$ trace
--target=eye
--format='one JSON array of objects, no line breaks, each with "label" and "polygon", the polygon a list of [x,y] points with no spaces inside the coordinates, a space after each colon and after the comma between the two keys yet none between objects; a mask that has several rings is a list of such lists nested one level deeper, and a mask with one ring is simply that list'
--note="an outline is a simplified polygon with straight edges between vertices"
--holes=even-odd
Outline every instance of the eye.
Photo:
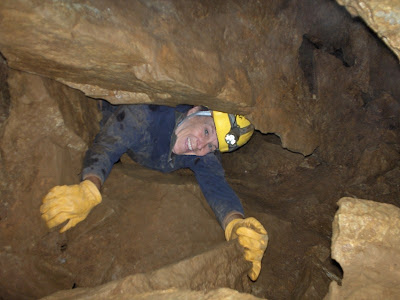
[{"label": "eye", "polygon": [[206,128],[204,132],[205,132],[205,135],[208,135],[209,133],[209,132]]}]

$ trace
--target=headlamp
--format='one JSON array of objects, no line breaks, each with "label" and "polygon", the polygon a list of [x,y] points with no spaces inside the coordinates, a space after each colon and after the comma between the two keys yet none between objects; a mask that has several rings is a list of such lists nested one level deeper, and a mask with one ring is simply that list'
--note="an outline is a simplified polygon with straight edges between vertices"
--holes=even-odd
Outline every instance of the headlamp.
[{"label": "headlamp", "polygon": [[227,135],[226,133],[225,140],[227,143],[227,144],[232,146],[236,144],[237,142],[235,135],[233,134],[228,133]]},{"label": "headlamp", "polygon": [[229,132],[225,135],[225,140],[229,147],[236,147],[240,136],[240,128],[238,127],[237,126],[235,121],[233,124],[231,122],[231,126],[233,126]]},{"label": "headlamp", "polygon": [[225,140],[228,145],[229,149],[233,149],[237,147],[237,143],[241,134],[240,129],[236,122],[236,116],[231,114],[229,116],[229,120],[231,125],[231,129],[225,136]]}]

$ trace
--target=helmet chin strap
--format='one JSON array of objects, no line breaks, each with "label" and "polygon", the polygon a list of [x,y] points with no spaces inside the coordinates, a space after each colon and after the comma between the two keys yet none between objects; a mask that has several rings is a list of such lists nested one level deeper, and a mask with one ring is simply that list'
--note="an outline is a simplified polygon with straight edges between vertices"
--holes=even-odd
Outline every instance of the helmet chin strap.
[{"label": "helmet chin strap", "polygon": [[181,121],[178,123],[177,127],[179,127],[184,121],[189,119],[195,116],[207,116],[211,117],[212,115],[211,111],[200,111],[193,113],[187,116]]},{"label": "helmet chin strap", "polygon": [[211,111],[199,111],[197,112],[196,112],[188,116],[188,117],[193,116],[210,116],[211,118],[212,114]]}]

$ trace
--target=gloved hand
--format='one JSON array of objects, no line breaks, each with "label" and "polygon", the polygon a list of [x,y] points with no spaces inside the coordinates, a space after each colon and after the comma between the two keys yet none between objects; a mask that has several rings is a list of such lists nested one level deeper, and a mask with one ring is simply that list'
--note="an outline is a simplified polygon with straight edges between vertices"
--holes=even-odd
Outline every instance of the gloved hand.
[{"label": "gloved hand", "polygon": [[244,254],[244,258],[248,261],[252,262],[252,268],[248,274],[251,280],[255,281],[258,277],[261,270],[261,261],[264,253],[267,247],[268,241],[268,236],[267,232],[263,226],[259,221],[252,217],[244,219],[234,219],[226,226],[225,233],[226,240],[229,241],[233,239],[238,238],[239,244],[245,248]]},{"label": "gloved hand", "polygon": [[42,200],[43,203],[40,208],[40,212],[42,213],[42,217],[46,222],[47,226],[50,228],[54,227],[64,222],[69,219],[69,222],[59,231],[61,233],[69,229],[86,218],[92,208],[101,202],[102,200],[101,194],[95,184],[89,180],[83,180],[80,184],[68,186],[57,186],[51,189],[47,195]]}]

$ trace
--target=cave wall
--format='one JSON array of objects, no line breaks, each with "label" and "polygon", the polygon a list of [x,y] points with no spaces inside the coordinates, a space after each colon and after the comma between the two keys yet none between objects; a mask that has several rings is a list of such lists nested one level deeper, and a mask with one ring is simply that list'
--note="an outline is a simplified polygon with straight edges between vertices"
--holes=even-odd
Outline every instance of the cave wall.
[{"label": "cave wall", "polygon": [[[7,80],[2,83],[2,94],[8,96],[9,104],[5,109],[7,117],[0,127],[1,138],[0,143],[1,164],[0,175],[1,181],[0,232],[0,243],[2,247],[0,254],[0,282],[2,297],[22,297],[22,295],[40,295],[47,286],[57,285],[58,280],[65,280],[65,273],[56,271],[50,280],[45,273],[55,269],[45,264],[38,268],[39,254],[34,249],[42,235],[46,235],[47,229],[38,215],[41,199],[46,191],[55,185],[76,183],[80,177],[83,155],[98,129],[97,121],[99,117],[96,101],[87,99],[82,93],[53,80],[19,71],[2,68],[2,78]],[[27,275],[33,276],[28,280]],[[40,282],[45,282],[43,286]]]},{"label": "cave wall", "polygon": [[338,3],[345,6],[352,16],[360,17],[368,24],[396,55],[400,60],[400,2],[393,0],[366,0],[361,1],[355,0],[337,0]]},{"label": "cave wall", "polygon": [[[38,298],[60,289],[101,284],[137,272],[145,272],[191,255],[223,241],[218,226],[200,196],[198,187],[186,173],[167,179],[141,172],[128,176],[118,168],[110,179],[120,196],[114,198],[112,188],[104,190],[106,204],[91,214],[84,226],[75,229],[67,235],[59,235],[56,231],[48,232],[38,213],[41,198],[53,185],[77,182],[84,153],[97,130],[98,115],[96,98],[103,98],[115,103],[205,104],[212,108],[245,113],[263,134],[273,133],[280,137],[257,133],[247,146],[223,158],[229,180],[239,192],[241,185],[245,190],[240,195],[248,212],[256,215],[270,231],[272,239],[260,280],[253,285],[253,294],[287,297],[294,295],[315,297],[325,293],[321,286],[329,280],[319,266],[329,260],[326,249],[331,227],[321,226],[331,223],[338,194],[365,193],[369,198],[398,204],[400,83],[400,70],[397,58],[361,21],[352,19],[345,9],[330,1],[276,1],[272,3],[233,1],[216,2],[162,1],[6,1],[0,3],[0,51],[5,59],[1,63],[0,143],[1,163],[1,231],[0,272],[3,295]],[[169,225],[179,229],[170,234],[176,242],[179,256],[167,247],[159,247],[158,241],[145,241],[147,237]],[[320,244],[312,248],[314,241],[311,237],[300,245],[291,243],[300,239],[296,230],[302,219],[314,232],[308,236],[321,235]],[[138,190],[144,184],[151,190],[138,193],[143,198],[140,203],[129,204],[129,194],[123,186]],[[140,227],[146,221],[144,215],[136,210],[135,204],[156,212],[153,225]],[[181,228],[182,222],[191,228],[205,228],[206,236],[191,236]],[[161,210],[175,200],[177,192],[180,196],[168,218],[160,221]],[[328,167],[325,182],[305,174]],[[290,175],[306,178],[294,186],[284,180]],[[136,228],[144,229],[132,237],[129,231],[134,218]],[[184,208],[178,222],[174,217],[179,211]],[[270,215],[280,207],[281,212],[275,216]],[[303,183],[307,191],[297,191]],[[182,177],[188,177],[188,182],[181,183]],[[110,240],[120,242],[110,246]],[[147,249],[155,249],[147,256]],[[153,199],[162,198],[161,204]]]}]

